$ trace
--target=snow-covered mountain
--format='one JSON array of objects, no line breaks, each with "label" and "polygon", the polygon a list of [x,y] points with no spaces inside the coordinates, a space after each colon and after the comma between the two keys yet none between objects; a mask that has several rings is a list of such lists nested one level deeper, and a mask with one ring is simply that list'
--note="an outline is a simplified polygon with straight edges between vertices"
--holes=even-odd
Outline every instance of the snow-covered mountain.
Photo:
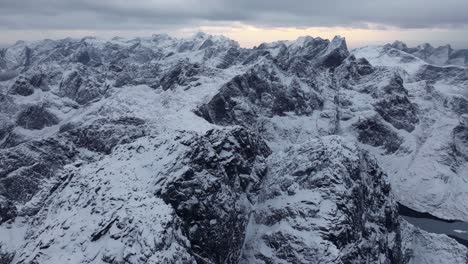
[{"label": "snow-covered mountain", "polygon": [[[165,35],[131,39],[117,38],[107,41],[91,38],[21,42],[0,51],[0,263],[468,263],[468,249],[447,236],[427,233],[401,219],[398,213],[398,203],[446,219],[468,220],[468,69],[463,64],[440,60],[439,50],[429,59],[401,44],[348,50],[345,39],[340,37],[329,40],[309,37],[263,44],[252,49],[241,48],[234,40],[199,33],[190,38],[178,39]],[[460,66],[437,66],[454,63]]]},{"label": "snow-covered mountain", "polygon": [[460,49],[458,50],[454,49],[449,45],[441,46],[436,48],[427,43],[411,48],[404,43],[400,41],[395,41],[394,43],[385,45],[385,48],[390,49],[392,48],[400,50],[413,55],[431,64],[442,66],[447,65],[468,66],[468,49]]}]

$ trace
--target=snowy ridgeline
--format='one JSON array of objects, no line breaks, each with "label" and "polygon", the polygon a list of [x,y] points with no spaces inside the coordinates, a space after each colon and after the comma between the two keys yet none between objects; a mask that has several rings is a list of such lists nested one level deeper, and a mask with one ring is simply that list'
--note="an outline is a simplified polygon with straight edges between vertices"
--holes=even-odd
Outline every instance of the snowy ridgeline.
[{"label": "snowy ridgeline", "polygon": [[21,42],[0,51],[0,263],[400,263],[468,263],[466,248],[447,236],[427,233],[399,218],[397,202],[422,212],[430,212],[439,218],[468,220],[468,100],[468,72],[463,51],[449,50],[446,60],[444,50],[427,47],[409,48],[400,42],[380,47],[367,47],[349,51],[343,38],[336,37],[332,41],[309,37],[263,44],[253,49],[245,49],[227,38],[199,33],[191,38],[177,39],[164,35],[133,39],[116,38],[106,41],[90,38]]}]

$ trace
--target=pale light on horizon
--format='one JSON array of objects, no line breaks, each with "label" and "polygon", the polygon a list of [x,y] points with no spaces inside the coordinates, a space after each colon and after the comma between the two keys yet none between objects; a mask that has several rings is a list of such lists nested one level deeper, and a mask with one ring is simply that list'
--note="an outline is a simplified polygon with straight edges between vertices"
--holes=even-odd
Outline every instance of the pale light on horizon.
[{"label": "pale light on horizon", "polygon": [[[242,47],[252,47],[265,42],[271,42],[279,40],[294,40],[301,36],[307,36],[320,37],[326,39],[330,39],[338,35],[346,38],[347,43],[350,48],[354,48],[369,45],[381,45],[393,42],[396,40],[400,40],[415,46],[427,42],[436,45],[444,45],[449,44],[459,48],[468,48],[468,43],[465,43],[466,39],[464,37],[468,32],[467,28],[453,29],[436,28],[430,29],[401,29],[397,28],[373,29],[362,29],[338,27],[321,27],[299,28],[286,27],[280,28],[262,28],[251,26],[243,26],[230,28],[222,27],[201,27],[200,30],[211,34],[224,35],[239,42]],[[460,31],[459,35],[454,31]]]},{"label": "pale light on horizon", "polygon": [[239,42],[242,47],[250,48],[265,42],[271,42],[281,40],[294,40],[301,36],[305,35],[327,39],[331,39],[337,35],[345,37],[349,48],[354,48],[369,45],[381,45],[392,42],[396,40],[401,40],[412,46],[418,45],[427,42],[436,46],[450,44],[455,48],[468,48],[468,44],[463,36],[468,35],[468,29],[464,27],[452,29],[446,28],[430,28],[414,29],[388,28],[356,28],[334,27],[310,27],[306,28],[284,27],[259,27],[248,25],[239,24],[234,26],[211,26],[187,28],[181,28],[173,30],[114,30],[0,30],[0,45],[4,46],[13,44],[19,40],[31,41],[44,39],[48,38],[53,39],[59,39],[68,37],[79,38],[87,36],[93,36],[104,39],[109,39],[116,36],[127,37],[141,37],[148,36],[159,33],[167,33],[172,36],[177,37],[188,37],[196,32],[200,31],[215,35],[223,35]]}]

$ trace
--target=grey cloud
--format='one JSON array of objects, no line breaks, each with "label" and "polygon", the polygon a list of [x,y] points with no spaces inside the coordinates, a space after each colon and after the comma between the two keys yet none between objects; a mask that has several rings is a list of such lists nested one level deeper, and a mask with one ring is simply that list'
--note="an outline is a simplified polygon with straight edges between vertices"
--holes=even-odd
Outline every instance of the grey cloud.
[{"label": "grey cloud", "polygon": [[330,0],[323,1],[299,0],[157,0],[136,0],[132,1],[116,0],[0,0],[0,28],[9,29],[142,29],[161,29],[175,27],[190,26],[216,25],[228,22],[240,22],[264,27],[279,26],[307,27],[320,26],[346,26],[358,28],[364,28],[370,24],[408,28],[452,27],[468,25],[468,1],[464,0]]}]

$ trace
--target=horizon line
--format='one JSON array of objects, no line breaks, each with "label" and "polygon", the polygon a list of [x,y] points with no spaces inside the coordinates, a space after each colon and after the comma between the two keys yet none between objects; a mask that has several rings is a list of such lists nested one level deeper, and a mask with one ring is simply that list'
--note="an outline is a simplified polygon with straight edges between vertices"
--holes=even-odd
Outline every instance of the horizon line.
[{"label": "horizon line", "polygon": [[[112,37],[100,37],[96,35],[90,35],[75,37],[71,36],[63,37],[51,37],[27,39],[20,39],[10,42],[0,42],[0,48],[8,48],[16,45],[21,42],[29,43],[38,42],[49,40],[55,41],[59,41],[67,39],[77,40],[92,39],[109,42],[116,38],[120,38],[129,41],[141,38],[149,38],[157,36],[163,36],[165,35],[176,40],[186,40],[194,37],[200,34],[204,34],[213,37],[223,37],[236,42],[242,48],[248,49],[255,48],[263,44],[269,44],[277,42],[282,42],[297,41],[301,38],[307,37],[318,38],[331,41],[333,38],[324,37],[316,35],[300,35],[295,38],[283,39],[279,38],[272,41],[263,41],[259,42],[255,45],[244,45],[237,39],[230,37],[225,34],[214,34],[203,31],[196,31],[195,33],[182,35],[183,36],[172,35],[169,33],[156,33],[139,36],[122,36],[116,35]],[[427,44],[435,48],[446,46],[450,46],[453,49],[454,44],[450,43],[446,43],[445,45],[435,45],[427,41],[423,41],[416,45],[408,45],[407,42],[397,39],[389,42],[384,41],[381,43],[370,43],[363,45],[349,45],[346,35],[340,35],[338,34],[333,37],[339,37],[343,38],[348,46],[354,46],[347,48],[353,49],[371,46],[383,46],[388,44],[392,44],[396,42],[400,42],[408,46],[408,48],[413,48]],[[464,48],[454,48],[457,49],[468,49],[468,47]]]}]

